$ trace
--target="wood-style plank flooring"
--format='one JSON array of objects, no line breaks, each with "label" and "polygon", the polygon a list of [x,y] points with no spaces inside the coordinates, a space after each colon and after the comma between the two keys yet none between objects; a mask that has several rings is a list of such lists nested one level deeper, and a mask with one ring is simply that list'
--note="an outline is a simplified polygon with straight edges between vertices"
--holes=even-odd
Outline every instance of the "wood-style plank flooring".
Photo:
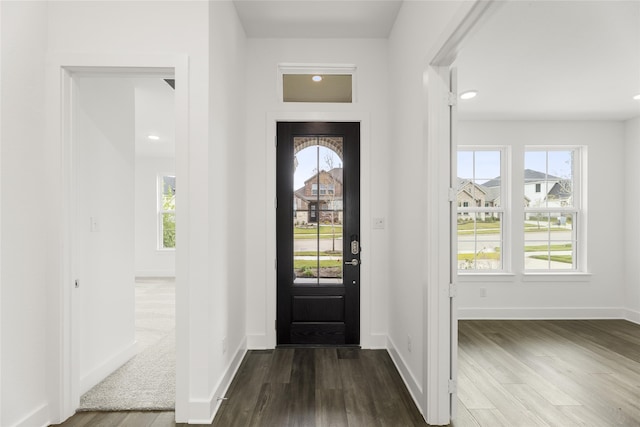
[{"label": "wood-style plank flooring", "polygon": [[640,427],[640,325],[620,320],[550,321],[459,321],[458,417],[452,424],[456,427],[476,426],[507,427],[563,426],[579,426],[602,427],[613,426]]},{"label": "wood-style plank flooring", "polygon": [[[568,321],[459,321],[458,415],[452,427],[490,427],[583,426],[590,427],[640,427],[640,326],[622,320],[598,320]],[[252,351],[248,353],[213,423],[217,427],[357,426],[404,427],[425,426],[386,351],[334,349],[279,349],[268,351]],[[133,412],[129,413],[78,413],[62,426],[136,427],[141,426],[174,427],[173,412]]]}]

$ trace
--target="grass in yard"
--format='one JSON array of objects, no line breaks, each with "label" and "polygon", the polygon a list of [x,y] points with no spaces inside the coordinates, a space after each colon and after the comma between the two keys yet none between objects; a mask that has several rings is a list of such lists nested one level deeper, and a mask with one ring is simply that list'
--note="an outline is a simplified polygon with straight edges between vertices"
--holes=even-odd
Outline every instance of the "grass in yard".
[{"label": "grass in yard", "polygon": [[[299,252],[294,252],[294,256],[318,256],[318,252],[314,251],[297,251]],[[342,255],[342,251],[321,251],[319,255],[322,256],[337,256]]]},{"label": "grass in yard", "polygon": [[482,253],[478,254],[470,253],[459,253],[458,256],[458,260],[464,260],[471,261],[476,259],[479,260],[485,259],[487,260],[491,259],[492,260],[499,260],[500,258],[500,253]]},{"label": "grass in yard", "polygon": [[556,262],[567,263],[571,264],[572,262],[572,255],[553,255],[549,256],[545,255],[531,255],[530,258],[548,261],[552,261]]},{"label": "grass in yard", "polygon": [[[320,234],[327,234],[331,235],[335,231],[336,235],[342,235],[342,224],[335,224],[333,230],[331,225],[321,225],[319,231]],[[294,235],[315,235],[319,232],[317,227],[294,227]]]},{"label": "grass in yard", "polygon": [[556,245],[537,245],[525,246],[525,252],[529,252],[548,251],[546,250],[555,251],[563,251],[572,250],[572,244],[558,244]]},{"label": "grass in yard", "polygon": [[[294,260],[294,269],[313,268],[317,267],[317,260]],[[331,267],[340,267],[342,264],[342,260],[320,260],[320,268]]]}]

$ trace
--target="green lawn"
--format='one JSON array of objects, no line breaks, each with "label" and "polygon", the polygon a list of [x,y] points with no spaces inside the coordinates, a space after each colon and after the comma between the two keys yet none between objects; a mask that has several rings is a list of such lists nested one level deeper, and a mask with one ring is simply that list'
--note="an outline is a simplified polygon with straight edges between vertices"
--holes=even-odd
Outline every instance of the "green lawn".
[{"label": "green lawn", "polygon": [[525,252],[529,252],[548,251],[546,250],[555,251],[563,251],[572,250],[572,244],[559,244],[557,245],[537,245],[525,246]]},{"label": "green lawn", "polygon": [[[318,251],[300,251],[298,252],[294,252],[294,256],[318,256]],[[322,251],[319,255],[322,256],[341,256],[343,252]]]},{"label": "green lawn", "polygon": [[[310,268],[316,268],[319,263],[315,260],[294,260],[294,269],[299,270],[297,269]],[[333,267],[340,267],[342,264],[342,260],[320,260],[320,268]]]},{"label": "green lawn", "polygon": [[549,256],[545,255],[531,255],[530,258],[548,261],[550,260],[556,262],[567,263],[571,264],[572,262],[572,255],[553,255]]},{"label": "green lawn", "polygon": [[[327,234],[331,235],[335,231],[336,235],[342,235],[342,224],[337,224],[332,227],[331,225],[320,225],[319,230],[319,234]],[[318,235],[318,227],[294,227],[294,235]]]},{"label": "green lawn", "polygon": [[500,258],[500,254],[498,253],[485,253],[477,254],[477,255],[473,253],[459,253],[458,256],[458,260],[468,260],[470,261],[475,259],[480,260],[484,259],[487,260],[499,260]]}]

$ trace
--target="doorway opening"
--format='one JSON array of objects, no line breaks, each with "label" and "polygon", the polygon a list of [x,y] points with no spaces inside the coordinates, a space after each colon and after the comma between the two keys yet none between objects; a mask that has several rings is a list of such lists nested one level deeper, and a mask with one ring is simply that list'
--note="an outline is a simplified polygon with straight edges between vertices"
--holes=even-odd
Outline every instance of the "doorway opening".
[{"label": "doorway opening", "polygon": [[170,410],[175,408],[175,222],[176,202],[175,143],[175,105],[173,76],[165,73],[140,75],[129,73],[104,75],[84,72],[73,74],[72,149],[74,161],[72,167],[73,219],[71,264],[76,283],[74,313],[79,320],[73,346],[77,362],[78,410]]}]

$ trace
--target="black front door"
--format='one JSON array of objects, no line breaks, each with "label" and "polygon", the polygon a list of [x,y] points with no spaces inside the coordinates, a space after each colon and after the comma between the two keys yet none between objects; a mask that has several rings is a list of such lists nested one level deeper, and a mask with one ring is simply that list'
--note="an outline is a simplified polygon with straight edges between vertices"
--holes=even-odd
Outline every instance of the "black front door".
[{"label": "black front door", "polygon": [[358,345],[360,322],[360,223],[360,123],[282,122],[277,125],[277,345],[315,344],[336,345]]}]

